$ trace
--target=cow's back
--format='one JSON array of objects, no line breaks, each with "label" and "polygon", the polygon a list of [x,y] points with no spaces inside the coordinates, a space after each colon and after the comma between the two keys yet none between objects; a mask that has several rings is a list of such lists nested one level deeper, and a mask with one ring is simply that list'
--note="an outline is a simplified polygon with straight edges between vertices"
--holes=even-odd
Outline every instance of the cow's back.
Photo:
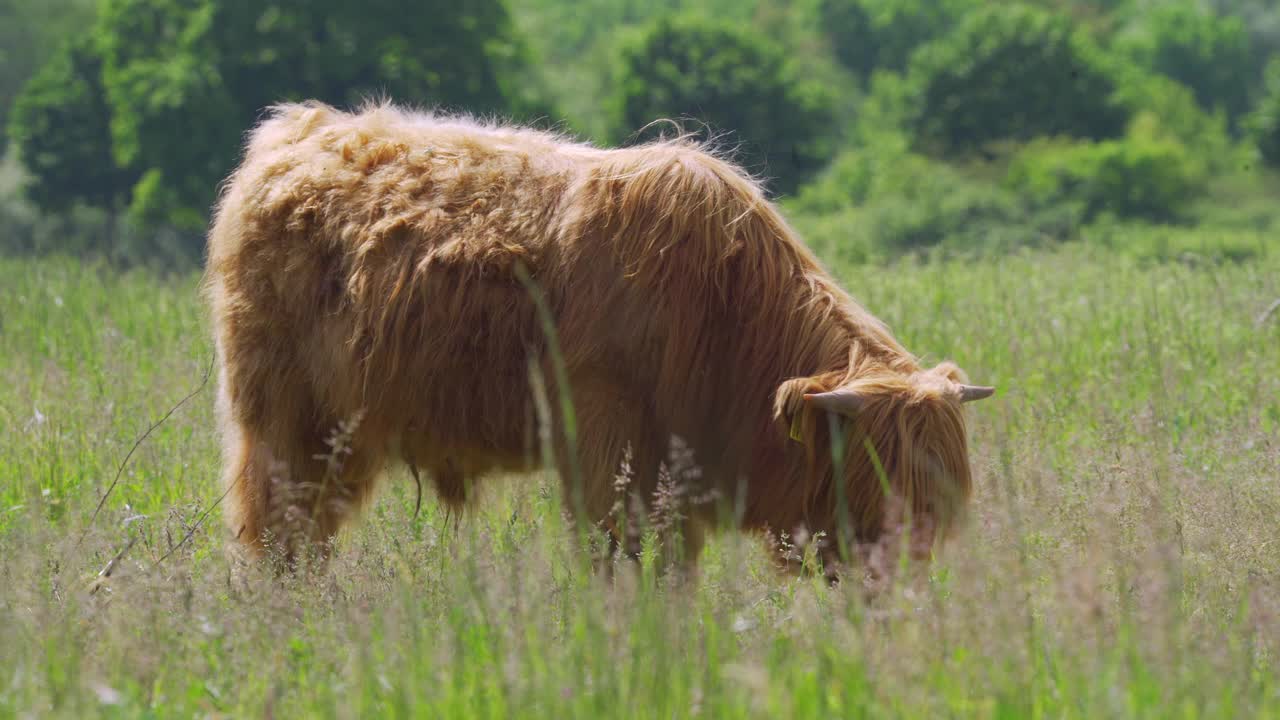
[{"label": "cow's back", "polygon": [[330,414],[342,416],[361,408],[390,435],[408,426],[442,446],[478,445],[477,453],[526,445],[524,429],[529,413],[528,361],[545,343],[528,293],[515,274],[520,263],[531,270],[555,265],[558,202],[582,158],[537,132],[500,130],[462,121],[438,121],[384,107],[352,115],[320,106],[287,106],[257,128],[248,142],[245,159],[226,187],[210,237],[210,276],[216,317],[280,351],[273,362],[293,362]]}]

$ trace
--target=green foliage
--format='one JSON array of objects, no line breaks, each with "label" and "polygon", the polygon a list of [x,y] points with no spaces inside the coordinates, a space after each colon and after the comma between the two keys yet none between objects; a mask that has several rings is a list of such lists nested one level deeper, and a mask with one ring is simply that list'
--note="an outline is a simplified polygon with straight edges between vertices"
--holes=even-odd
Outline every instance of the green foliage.
[{"label": "green foliage", "polygon": [[1173,139],[1181,143],[1212,171],[1219,172],[1236,169],[1243,160],[1242,148],[1232,139],[1227,116],[1221,111],[1210,113],[1200,106],[1191,90],[1177,81],[1159,74],[1154,74],[1135,66],[1124,66],[1119,76],[1123,77],[1118,95],[1122,104],[1136,117],[1143,116],[1151,131]]},{"label": "green foliage", "polygon": [[759,12],[779,0],[512,0],[511,10],[530,46],[532,58],[542,82],[554,93],[557,108],[564,113],[564,124],[573,131],[598,142],[610,142],[615,119],[606,107],[612,88],[609,69],[616,60],[619,39],[641,27],[671,14],[689,12],[752,27]]},{"label": "green foliage", "polygon": [[[130,189],[130,210],[135,219],[199,231],[213,199],[216,185],[234,164],[241,137],[265,107],[278,101],[311,98],[346,106],[384,93],[402,101],[486,113],[509,113],[521,117],[545,110],[518,68],[524,56],[501,0],[485,0],[460,6],[440,1],[381,0],[360,4],[282,0],[266,3],[241,3],[218,0],[103,0],[94,34],[101,53],[101,83],[107,101],[88,122],[94,126],[109,123],[114,164],[130,169],[138,183]],[[51,106],[39,112],[59,119],[85,107],[59,108],[56,103],[70,98],[46,91],[37,101]],[[51,187],[50,191],[75,200],[75,193]]]},{"label": "green foliage", "polygon": [[1030,243],[1045,230],[1032,227],[1038,219],[1028,217],[1015,194],[968,176],[957,169],[910,151],[906,137],[882,134],[878,142],[842,152],[823,173],[787,206],[803,219],[797,222],[807,238],[824,252],[846,261],[865,261],[941,245],[956,249],[984,249]]},{"label": "green foliage", "polygon": [[909,75],[918,95],[913,125],[923,145],[937,151],[964,151],[998,140],[1027,140],[1039,136],[1067,135],[1095,139],[1122,135],[1128,114],[1116,99],[1117,86],[1111,68],[1088,37],[1066,17],[1022,4],[990,4],[968,15],[955,32],[921,49],[913,58]]},{"label": "green foliage", "polygon": [[1247,125],[1263,159],[1270,166],[1280,168],[1280,56],[1276,56],[1269,64],[1266,70],[1265,89],[1263,96],[1258,106],[1247,120]]},{"label": "green foliage", "polygon": [[1224,110],[1231,118],[1243,114],[1250,106],[1252,88],[1258,78],[1259,63],[1243,20],[1237,16],[1224,16],[1213,12],[1194,0],[1176,0],[1142,8],[1130,26],[1119,37],[1117,45],[1145,67],[1168,76],[1191,88],[1199,104],[1208,110]]},{"label": "green foliage", "polygon": [[92,18],[93,0],[0,0],[0,156],[4,153],[9,137],[3,132],[8,123],[12,105],[26,83],[63,44],[67,37],[80,31]]},{"label": "green foliage", "polygon": [[[99,28],[104,57],[104,83],[110,103],[113,150],[118,163],[136,168],[146,184],[131,189],[131,214],[149,223],[198,228],[190,219],[212,203],[215,185],[232,164],[240,133],[247,129],[247,108],[239,107],[221,66],[224,54],[217,35],[220,6],[212,0],[104,0]],[[152,202],[157,184],[165,187],[169,202],[162,204]],[[140,36],[152,39],[144,44],[136,41]]]},{"label": "green foliage", "polygon": [[[1150,97],[1153,111],[1136,113],[1123,137],[1096,141],[1067,136],[1037,139],[1026,145],[993,146],[997,153],[991,162],[948,163],[919,154],[908,137],[890,128],[909,109],[910,89],[895,74],[875,73],[862,108],[866,113],[851,134],[856,146],[841,152],[826,170],[787,205],[808,237],[830,255],[849,261],[875,261],[930,247],[984,252],[1072,239],[1091,224],[1111,218],[1148,222],[1188,221],[1201,218],[1211,172],[1226,172],[1231,161],[1239,156],[1229,139],[1222,116],[1208,116],[1197,107],[1189,90],[1169,79],[1140,72],[1118,99],[1127,103]],[[1278,213],[1272,211],[1234,219],[1239,228],[1260,228]],[[1242,203],[1238,188],[1231,197]]]},{"label": "green foliage", "polygon": [[1207,0],[1207,4],[1220,14],[1240,18],[1250,37],[1250,44],[1259,60],[1258,69],[1265,64],[1264,59],[1280,54],[1280,4],[1272,0]]},{"label": "green foliage", "polygon": [[549,60],[562,61],[589,50],[601,39],[620,29],[644,25],[669,15],[698,12],[707,16],[749,24],[754,15],[772,0],[517,0],[511,3],[511,12],[522,20],[530,36],[529,42],[543,50]]},{"label": "green foliage", "polygon": [[851,231],[854,237],[863,236],[866,242],[892,257],[907,251],[916,251],[935,246],[966,250],[1005,248],[1032,242],[1039,234],[1021,227],[1024,215],[1014,196],[988,184],[977,182],[955,171],[915,158],[917,162],[899,176],[899,185],[874,196],[858,210]]},{"label": "green foliage", "polygon": [[1157,136],[1151,128],[1140,122],[1124,139],[1102,141],[1043,139],[1031,142],[1016,155],[1009,169],[1007,183],[1039,206],[1073,202],[1079,206],[1086,221],[1108,214],[1124,218],[1139,218],[1156,221],[1171,221],[1185,218],[1188,203],[1204,188],[1205,172],[1189,151],[1175,140]]},{"label": "green foliage", "polygon": [[912,54],[918,47],[948,33],[964,14],[979,4],[973,0],[813,0],[812,15],[818,31],[828,39],[838,62],[863,78],[875,70],[901,71],[905,69]]},{"label": "green foliage", "polygon": [[1268,248],[1274,245],[1273,235],[1255,230],[1194,228],[1176,225],[1139,224],[1120,222],[1098,222],[1082,231],[1083,240],[1091,245],[1145,261],[1160,262],[1180,262],[1195,265],[1205,265],[1262,261],[1267,256]]},{"label": "green foliage", "polygon": [[63,212],[77,202],[108,209],[119,209],[127,197],[134,175],[117,164],[113,156],[105,95],[101,81],[101,61],[91,36],[81,36],[64,45],[46,65],[33,77],[17,100],[10,120],[9,135],[21,149],[23,162],[30,178],[25,187],[26,194],[37,207],[48,212]]},{"label": "green foliage", "polygon": [[741,150],[737,159],[753,172],[767,177],[774,192],[789,193],[820,167],[830,155],[833,98],[821,85],[801,79],[788,63],[783,49],[765,37],[730,25],[692,16],[661,19],[643,30],[622,46],[613,100],[615,139],[621,143],[654,120],[693,117],[710,127],[710,134],[722,139],[725,132],[733,134],[727,139]]},{"label": "green foliage", "polygon": [[[415,104],[549,121],[599,143],[632,142],[635,131],[660,118],[695,118],[684,127],[716,137],[778,194],[803,196],[794,219],[846,257],[868,259],[929,244],[999,246],[1071,237],[1108,214],[1074,195],[1036,199],[1003,186],[1010,152],[1037,138],[1056,138],[1072,148],[1065,166],[1079,170],[1111,151],[1122,177],[1178,146],[1209,184],[1187,200],[1185,216],[1205,225],[1263,231],[1279,223],[1270,176],[1256,159],[1280,168],[1280,78],[1258,83],[1263,58],[1280,50],[1280,9],[1268,0],[1025,0],[1015,4],[968,0],[588,0],[374,1],[362,4],[296,0],[0,0],[0,117],[13,141],[7,162],[22,162],[25,196],[0,181],[0,217],[12,231],[2,248],[96,249],[111,257],[200,257],[206,216],[218,182],[234,163],[244,132],[271,102],[312,97],[347,106],[371,96]],[[1134,218],[1161,217],[1136,195],[1115,200]],[[1146,139],[1122,138],[1138,116]],[[1254,97],[1252,113],[1241,114],[1240,97]],[[654,123],[645,133],[668,132],[669,125]],[[24,85],[20,113],[9,109]],[[123,223],[107,219],[126,209]]]}]

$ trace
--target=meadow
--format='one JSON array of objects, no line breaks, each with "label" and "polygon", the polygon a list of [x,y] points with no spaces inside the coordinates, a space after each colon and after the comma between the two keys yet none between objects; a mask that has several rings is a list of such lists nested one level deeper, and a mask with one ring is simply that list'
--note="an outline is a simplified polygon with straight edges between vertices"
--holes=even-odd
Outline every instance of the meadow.
[{"label": "meadow", "polygon": [[908,576],[871,601],[854,586],[774,573],[758,541],[728,533],[711,540],[695,582],[671,583],[651,553],[610,583],[591,573],[562,514],[555,478],[548,474],[494,479],[477,513],[451,524],[428,490],[417,515],[412,477],[397,470],[361,523],[339,539],[337,556],[325,570],[282,579],[233,568],[224,553],[212,380],[140,443],[96,517],[94,512],[138,437],[200,384],[212,356],[207,321],[197,293],[198,274],[118,270],[72,259],[0,260],[0,717],[493,717],[681,718],[685,717],[1280,718],[1280,316],[1260,317],[1280,295],[1280,252],[1262,235],[1227,257],[1194,250],[1136,252],[1079,243],[980,260],[920,259],[833,268],[848,289],[925,360],[952,359],[999,393],[971,409],[976,492],[967,523],[922,576]]}]

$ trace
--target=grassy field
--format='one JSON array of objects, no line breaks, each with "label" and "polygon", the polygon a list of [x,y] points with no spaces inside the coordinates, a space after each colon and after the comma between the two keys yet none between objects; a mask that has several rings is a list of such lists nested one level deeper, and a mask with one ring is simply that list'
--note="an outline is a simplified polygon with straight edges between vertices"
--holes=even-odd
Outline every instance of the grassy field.
[{"label": "grassy field", "polygon": [[923,579],[903,583],[872,604],[851,588],[774,575],[756,542],[723,534],[708,546],[701,577],[692,587],[668,584],[649,561],[612,587],[587,572],[563,521],[553,477],[503,478],[494,483],[481,512],[450,528],[429,494],[415,518],[413,482],[398,471],[363,523],[346,536],[330,569],[279,583],[254,574],[233,581],[219,511],[204,514],[219,496],[211,386],[180,408],[139,447],[94,524],[88,520],[138,436],[200,383],[211,354],[194,275],[120,274],[67,261],[0,261],[0,717],[768,717],[1183,717],[1280,718],[1280,316],[1259,325],[1256,318],[1280,295],[1280,252],[1263,249],[1243,259],[1157,261],[1115,251],[1073,247],[980,263],[955,261],[841,268],[840,279],[914,351],[933,361],[949,356],[1000,393],[973,407],[973,454],[978,488],[969,522]]}]

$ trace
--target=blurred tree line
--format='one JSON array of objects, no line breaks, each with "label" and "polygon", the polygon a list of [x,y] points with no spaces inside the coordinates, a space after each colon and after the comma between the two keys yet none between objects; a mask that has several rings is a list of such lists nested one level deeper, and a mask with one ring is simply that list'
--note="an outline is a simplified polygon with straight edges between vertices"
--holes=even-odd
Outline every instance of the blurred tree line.
[{"label": "blurred tree line", "polygon": [[673,118],[721,146],[763,179],[821,249],[856,260],[927,247],[1000,248],[1066,239],[1119,223],[1267,232],[1280,229],[1275,200],[1280,153],[1280,6],[1270,0],[753,0],[371,0],[359,4],[328,0],[0,0],[0,112],[6,160],[0,175],[0,250],[104,252],[122,259],[176,264],[201,260],[204,227],[219,182],[237,161],[243,135],[268,104],[311,97],[347,107],[370,97],[554,126],[603,144],[632,143],[671,129],[652,120]]}]

